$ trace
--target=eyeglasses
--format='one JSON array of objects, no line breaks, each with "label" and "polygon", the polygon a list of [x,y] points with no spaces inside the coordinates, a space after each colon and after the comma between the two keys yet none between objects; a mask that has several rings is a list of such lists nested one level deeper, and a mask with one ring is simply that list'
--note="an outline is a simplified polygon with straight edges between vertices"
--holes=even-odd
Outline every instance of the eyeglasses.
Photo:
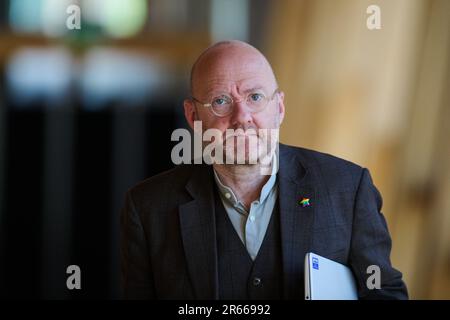
[{"label": "eyeglasses", "polygon": [[[204,107],[210,108],[214,115],[220,117],[224,117],[230,115],[233,111],[234,103],[241,101],[235,101],[232,97],[227,94],[222,94],[213,98],[210,103],[204,103],[200,101],[193,97],[190,97],[193,101],[198,103]],[[271,96],[267,97],[261,92],[253,92],[248,94],[245,99],[246,104],[249,109],[251,113],[256,113],[262,111],[275,96],[279,91],[278,87]]]}]

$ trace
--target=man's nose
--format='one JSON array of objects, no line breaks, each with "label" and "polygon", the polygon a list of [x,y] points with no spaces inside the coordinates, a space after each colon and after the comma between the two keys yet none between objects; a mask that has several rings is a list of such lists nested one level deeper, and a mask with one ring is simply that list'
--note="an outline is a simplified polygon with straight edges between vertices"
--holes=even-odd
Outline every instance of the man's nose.
[{"label": "man's nose", "polygon": [[242,100],[234,101],[234,103],[232,117],[232,119],[231,119],[233,123],[248,123],[252,122],[252,118],[251,113],[247,105],[246,106],[245,98],[244,100],[240,99]]}]

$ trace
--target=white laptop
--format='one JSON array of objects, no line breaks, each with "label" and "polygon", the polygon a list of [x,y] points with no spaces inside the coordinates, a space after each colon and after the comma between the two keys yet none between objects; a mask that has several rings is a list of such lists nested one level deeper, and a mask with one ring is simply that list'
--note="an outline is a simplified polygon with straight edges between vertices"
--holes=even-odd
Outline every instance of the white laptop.
[{"label": "white laptop", "polygon": [[313,253],[307,253],[305,257],[305,300],[356,300],[358,299],[355,279],[350,269],[346,266]]}]

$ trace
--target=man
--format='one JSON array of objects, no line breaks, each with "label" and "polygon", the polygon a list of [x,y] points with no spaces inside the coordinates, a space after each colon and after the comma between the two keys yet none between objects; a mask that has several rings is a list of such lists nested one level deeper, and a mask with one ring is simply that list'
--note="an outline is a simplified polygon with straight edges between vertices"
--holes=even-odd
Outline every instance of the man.
[{"label": "man", "polygon": [[[304,299],[304,260],[306,252],[312,252],[349,266],[356,277],[359,299],[407,299],[407,291],[400,272],[391,267],[390,258],[391,241],[385,220],[380,211],[382,203],[381,197],[373,184],[368,170],[333,156],[309,150],[281,145],[275,153],[269,146],[272,174],[262,174],[260,161],[250,163],[250,156],[254,149],[245,144],[244,163],[185,164],[141,182],[127,192],[125,206],[121,215],[122,235],[122,271],[125,298],[176,299]],[[235,154],[243,150],[236,147],[238,137],[244,137],[247,143],[257,129],[279,129],[285,115],[284,94],[279,90],[270,64],[256,48],[239,41],[226,41],[215,44],[203,52],[194,64],[191,73],[191,98],[184,100],[185,117],[194,130],[196,121],[201,121],[202,130],[214,129],[223,134],[223,139],[217,138],[224,155]],[[381,288],[370,290],[366,283],[369,276],[366,269],[371,265],[378,265],[381,271]],[[226,135],[227,129],[241,130],[240,134]],[[259,147],[265,135],[257,133]]]}]

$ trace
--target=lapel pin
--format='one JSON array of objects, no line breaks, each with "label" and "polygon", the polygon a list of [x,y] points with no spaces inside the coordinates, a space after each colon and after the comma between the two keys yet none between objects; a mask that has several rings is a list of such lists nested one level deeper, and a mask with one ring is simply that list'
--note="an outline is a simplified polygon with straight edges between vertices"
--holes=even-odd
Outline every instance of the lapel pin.
[{"label": "lapel pin", "polygon": [[301,198],[303,199],[299,201],[299,204],[303,206],[301,207],[308,207],[312,204],[310,204],[310,199],[308,198]]}]

